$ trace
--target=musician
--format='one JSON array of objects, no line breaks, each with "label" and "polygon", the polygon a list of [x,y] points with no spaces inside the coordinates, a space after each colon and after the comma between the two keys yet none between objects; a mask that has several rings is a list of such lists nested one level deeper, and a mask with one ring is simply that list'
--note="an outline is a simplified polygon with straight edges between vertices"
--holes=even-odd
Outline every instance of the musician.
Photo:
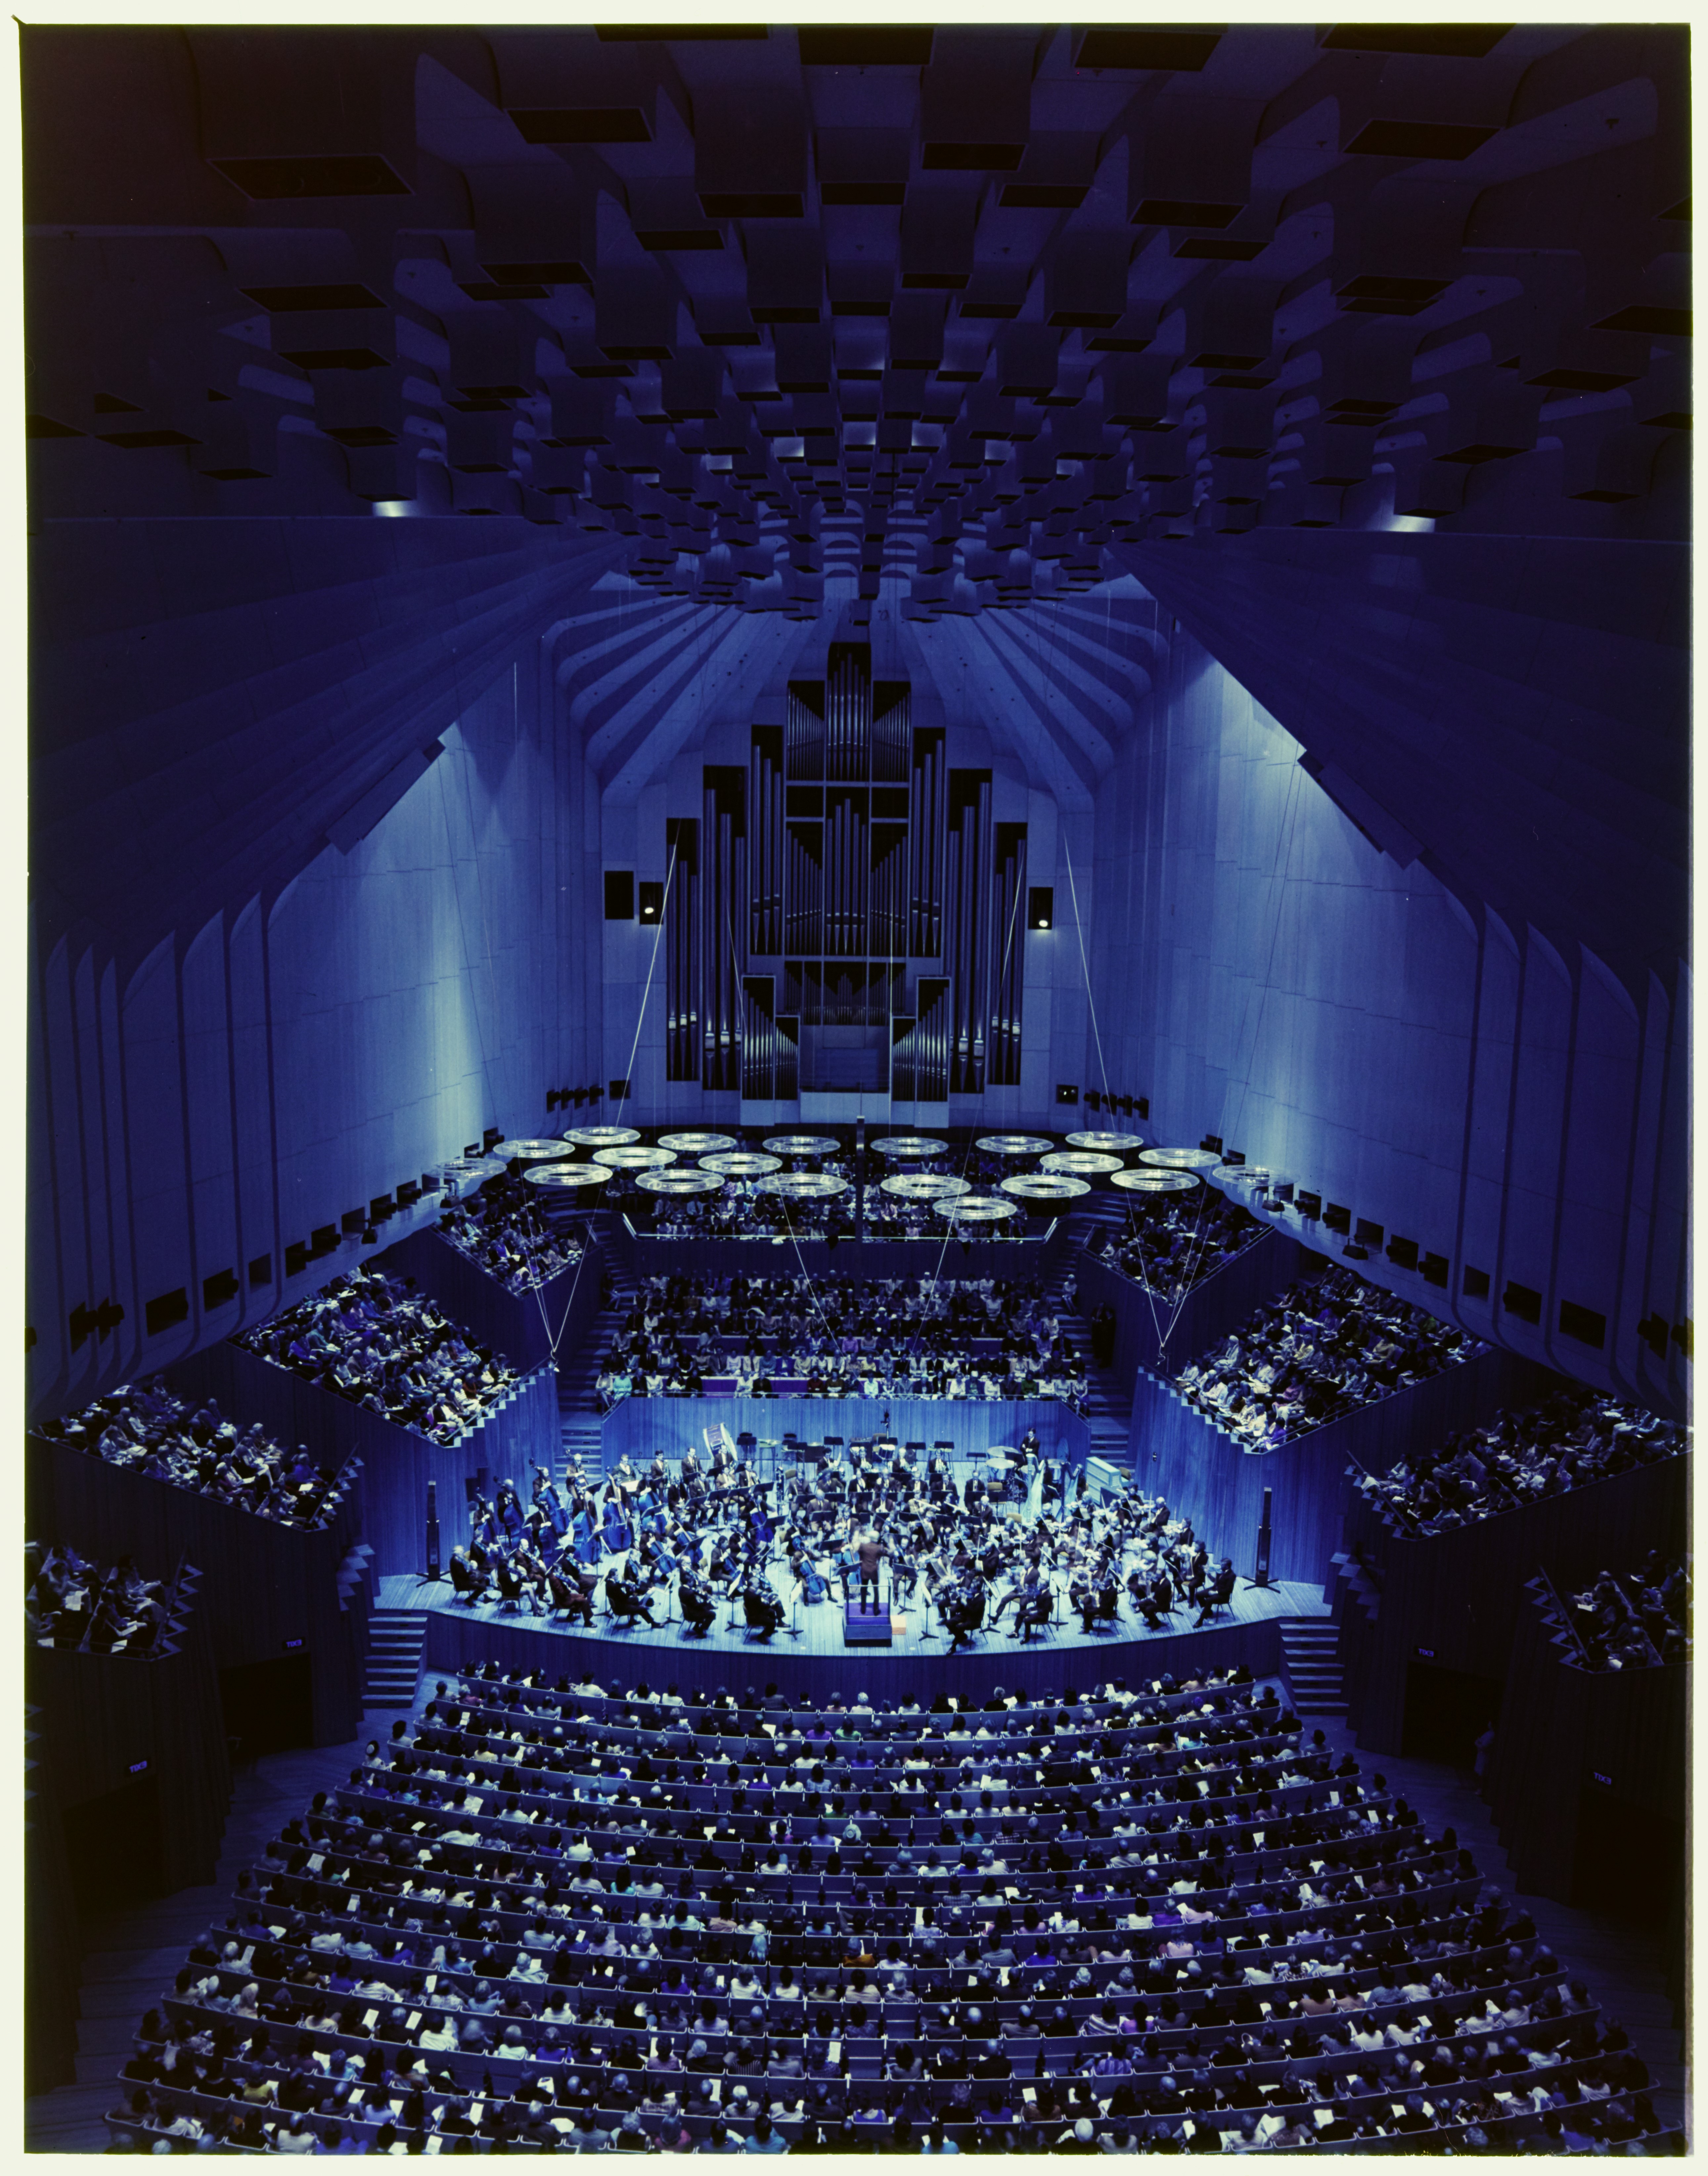
[{"label": "musician", "polygon": [[509,1479],[500,1482],[493,1508],[498,1525],[505,1535],[513,1539],[519,1534],[523,1526],[524,1515],[514,1482]]},{"label": "musician", "polygon": [[484,1597],[487,1581],[483,1572],[476,1569],[462,1546],[453,1548],[447,1569],[457,1599],[474,1603]]},{"label": "musician", "polygon": [[1236,1583],[1236,1575],[1232,1559],[1224,1558],[1216,1575],[1205,1590],[1197,1626],[1201,1626],[1210,1622],[1215,1608],[1231,1604]]},{"label": "musician", "polygon": [[613,1614],[620,1617],[639,1616],[650,1628],[656,1629],[658,1620],[651,1614],[646,1595],[637,1580],[633,1582],[625,1575],[623,1565],[619,1563],[606,1576],[607,1599]]},{"label": "musician", "polygon": [[688,1629],[688,1636],[703,1637],[708,1634],[715,1618],[715,1600],[706,1583],[691,1566],[684,1564],[678,1575],[678,1599],[682,1615]]},{"label": "musician", "polygon": [[830,1587],[806,1550],[797,1547],[789,1556],[789,1569],[800,1585],[803,1599],[809,1606],[830,1597]]},{"label": "musician", "polygon": [[868,1592],[871,1598],[869,1606],[875,1610],[878,1598],[880,1568],[885,1553],[882,1542],[874,1532],[868,1529],[858,1534],[853,1542],[857,1564],[861,1609],[867,1609]]},{"label": "musician", "polygon": [[547,1585],[553,1610],[579,1616],[585,1629],[591,1629],[593,1620],[593,1597],[597,1583],[596,1575],[578,1564],[567,1551],[560,1554],[558,1563],[547,1574]]},{"label": "musician", "polygon": [[1016,1605],[1016,1635],[1025,1641],[1050,1622],[1053,1607],[1052,1588],[1036,1562],[1029,1565]]},{"label": "musician", "polygon": [[1165,1629],[1161,1618],[1172,1612],[1173,1602],[1172,1586],[1165,1566],[1159,1561],[1155,1574],[1139,1605],[1149,1629],[1158,1632]]},{"label": "musician", "polygon": [[969,1644],[983,1616],[986,1590],[982,1578],[975,1572],[959,1580],[944,1595],[940,1607],[944,1623],[952,1635],[949,1653],[952,1655],[963,1646]]},{"label": "musician", "polygon": [[762,1570],[750,1575],[742,1589],[743,1613],[749,1627],[757,1630],[762,1640],[769,1641],[783,1623],[786,1613],[784,1606]]}]

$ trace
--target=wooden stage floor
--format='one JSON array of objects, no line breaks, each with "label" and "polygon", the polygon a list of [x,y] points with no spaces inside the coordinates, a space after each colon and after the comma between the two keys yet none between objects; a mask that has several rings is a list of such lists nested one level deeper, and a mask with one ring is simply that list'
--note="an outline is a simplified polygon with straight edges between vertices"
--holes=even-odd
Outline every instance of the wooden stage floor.
[{"label": "wooden stage floor", "polygon": [[[889,1650],[844,1647],[842,1604],[836,1599],[794,1608],[791,1618],[802,1636],[794,1640],[781,1630],[769,1643],[752,1639],[739,1618],[732,1624],[730,1604],[721,1603],[715,1628],[704,1639],[687,1639],[680,1622],[620,1629],[597,1611],[591,1633],[492,1604],[471,1608],[456,1603],[449,1580],[432,1582],[394,1575],[381,1580],[380,1604],[388,1610],[424,1611],[453,1620],[465,1633],[467,1652],[478,1652],[477,1626],[486,1623],[509,1631],[524,1629],[563,1643],[564,1667],[574,1667],[571,1649],[577,1641],[597,1649],[603,1664],[613,1646],[683,1660],[718,1655],[755,1656],[757,1650],[868,1663],[880,1670],[887,1658],[944,1658],[949,1645],[933,1608],[928,1634],[921,1609],[910,1604],[900,1612],[906,1625]],[[1197,1612],[1183,1608],[1174,1614],[1166,1632],[1150,1633],[1124,1596],[1117,1626],[1084,1635],[1079,1618],[1058,1603],[1062,1621],[1025,1646],[1006,1629],[1013,1609],[996,1631],[981,1630],[961,1652],[987,1657],[1096,1649],[1122,1674],[1134,1648],[1178,1639],[1194,1629]],[[1330,1613],[1319,1587],[1283,1581],[1261,1591],[1242,1580],[1227,1613],[1216,1618],[1213,1629],[1223,1630],[1290,1618],[1325,1617]]]}]

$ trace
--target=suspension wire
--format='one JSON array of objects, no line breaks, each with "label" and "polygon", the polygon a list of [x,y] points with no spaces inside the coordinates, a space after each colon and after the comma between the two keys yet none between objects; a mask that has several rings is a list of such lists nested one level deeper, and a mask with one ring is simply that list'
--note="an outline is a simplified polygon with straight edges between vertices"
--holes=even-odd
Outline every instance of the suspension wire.
[{"label": "suspension wire", "polygon": [[668,917],[668,901],[678,852],[677,843],[672,843],[664,891],[661,901],[659,922],[637,1015],[637,1022],[624,1080],[632,1081],[633,1069],[657,958]]},{"label": "suspension wire", "polygon": [[[824,1310],[813,1275],[808,1269],[794,1227],[786,1195],[781,1195],[786,1229],[792,1244],[803,1283],[819,1315],[825,1336],[834,1343],[835,1335]],[[745,1041],[745,1008],[742,998],[739,971],[727,892],[724,900],[724,917],[730,947],[739,1030],[744,1051]]]},{"label": "suspension wire", "polygon": [[542,1283],[536,1283],[532,1288],[547,1334],[550,1359],[555,1369],[558,1352],[565,1332],[582,1270],[591,1248],[591,1232],[584,1233],[584,1244],[564,1311],[557,1332],[553,1336],[545,1307]]},{"label": "suspension wire", "polygon": [[[934,1304],[948,1245],[955,1235],[955,1219],[951,1216],[944,1218],[945,1231],[938,1260],[930,1281],[930,1301]],[[1006,945],[996,986],[999,991],[1006,972],[1017,915],[1020,886],[1016,882]],[[964,1154],[960,1176],[964,1181],[975,1144],[971,1136]],[[909,1356],[917,1353],[925,1319],[922,1314]]]}]

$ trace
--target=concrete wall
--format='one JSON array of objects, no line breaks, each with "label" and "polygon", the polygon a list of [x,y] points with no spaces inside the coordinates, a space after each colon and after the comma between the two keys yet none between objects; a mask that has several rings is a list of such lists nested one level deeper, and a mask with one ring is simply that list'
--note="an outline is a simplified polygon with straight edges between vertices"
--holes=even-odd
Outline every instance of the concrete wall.
[{"label": "concrete wall", "polygon": [[[1530,1358],[1672,1410],[1682,1411],[1686,1373],[1681,1344],[1667,1333],[1689,1316],[1684,1236],[1689,978],[1681,968],[1671,997],[1651,975],[1641,1008],[1592,954],[1466,907],[1417,862],[1403,869],[1366,836],[1298,763],[1299,745],[1184,631],[1177,631],[1157,690],[1137,711],[1096,806],[1097,913],[1092,976],[1109,1088],[1150,1098],[1150,1138],[1192,1146],[1206,1134],[1383,1229],[1359,1271]],[[1450,1264],[1444,1291],[1387,1263],[1383,1249],[1397,1234]],[[1562,1302],[1604,1316],[1601,1349],[1560,1330]],[[1513,1282],[1541,1295],[1534,1325],[1503,1301]],[[1335,1249],[1340,1240],[1290,1210],[1284,1228]],[[1638,1331],[1657,1315],[1667,1345],[1662,1361]],[[1487,1297],[1466,1290],[1466,1270],[1486,1272]],[[1085,1069],[1097,1080],[1095,1038]]]}]

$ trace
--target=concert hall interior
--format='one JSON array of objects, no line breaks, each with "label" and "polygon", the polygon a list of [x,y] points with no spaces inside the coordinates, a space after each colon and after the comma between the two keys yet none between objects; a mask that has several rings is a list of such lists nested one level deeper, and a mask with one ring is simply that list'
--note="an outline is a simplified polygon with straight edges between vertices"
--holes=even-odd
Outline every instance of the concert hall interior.
[{"label": "concert hall interior", "polygon": [[20,30],[30,606],[26,1434],[26,2142],[32,2152],[1685,2152],[1689,1656],[1689,45],[1682,23],[531,24],[26,27]]}]

